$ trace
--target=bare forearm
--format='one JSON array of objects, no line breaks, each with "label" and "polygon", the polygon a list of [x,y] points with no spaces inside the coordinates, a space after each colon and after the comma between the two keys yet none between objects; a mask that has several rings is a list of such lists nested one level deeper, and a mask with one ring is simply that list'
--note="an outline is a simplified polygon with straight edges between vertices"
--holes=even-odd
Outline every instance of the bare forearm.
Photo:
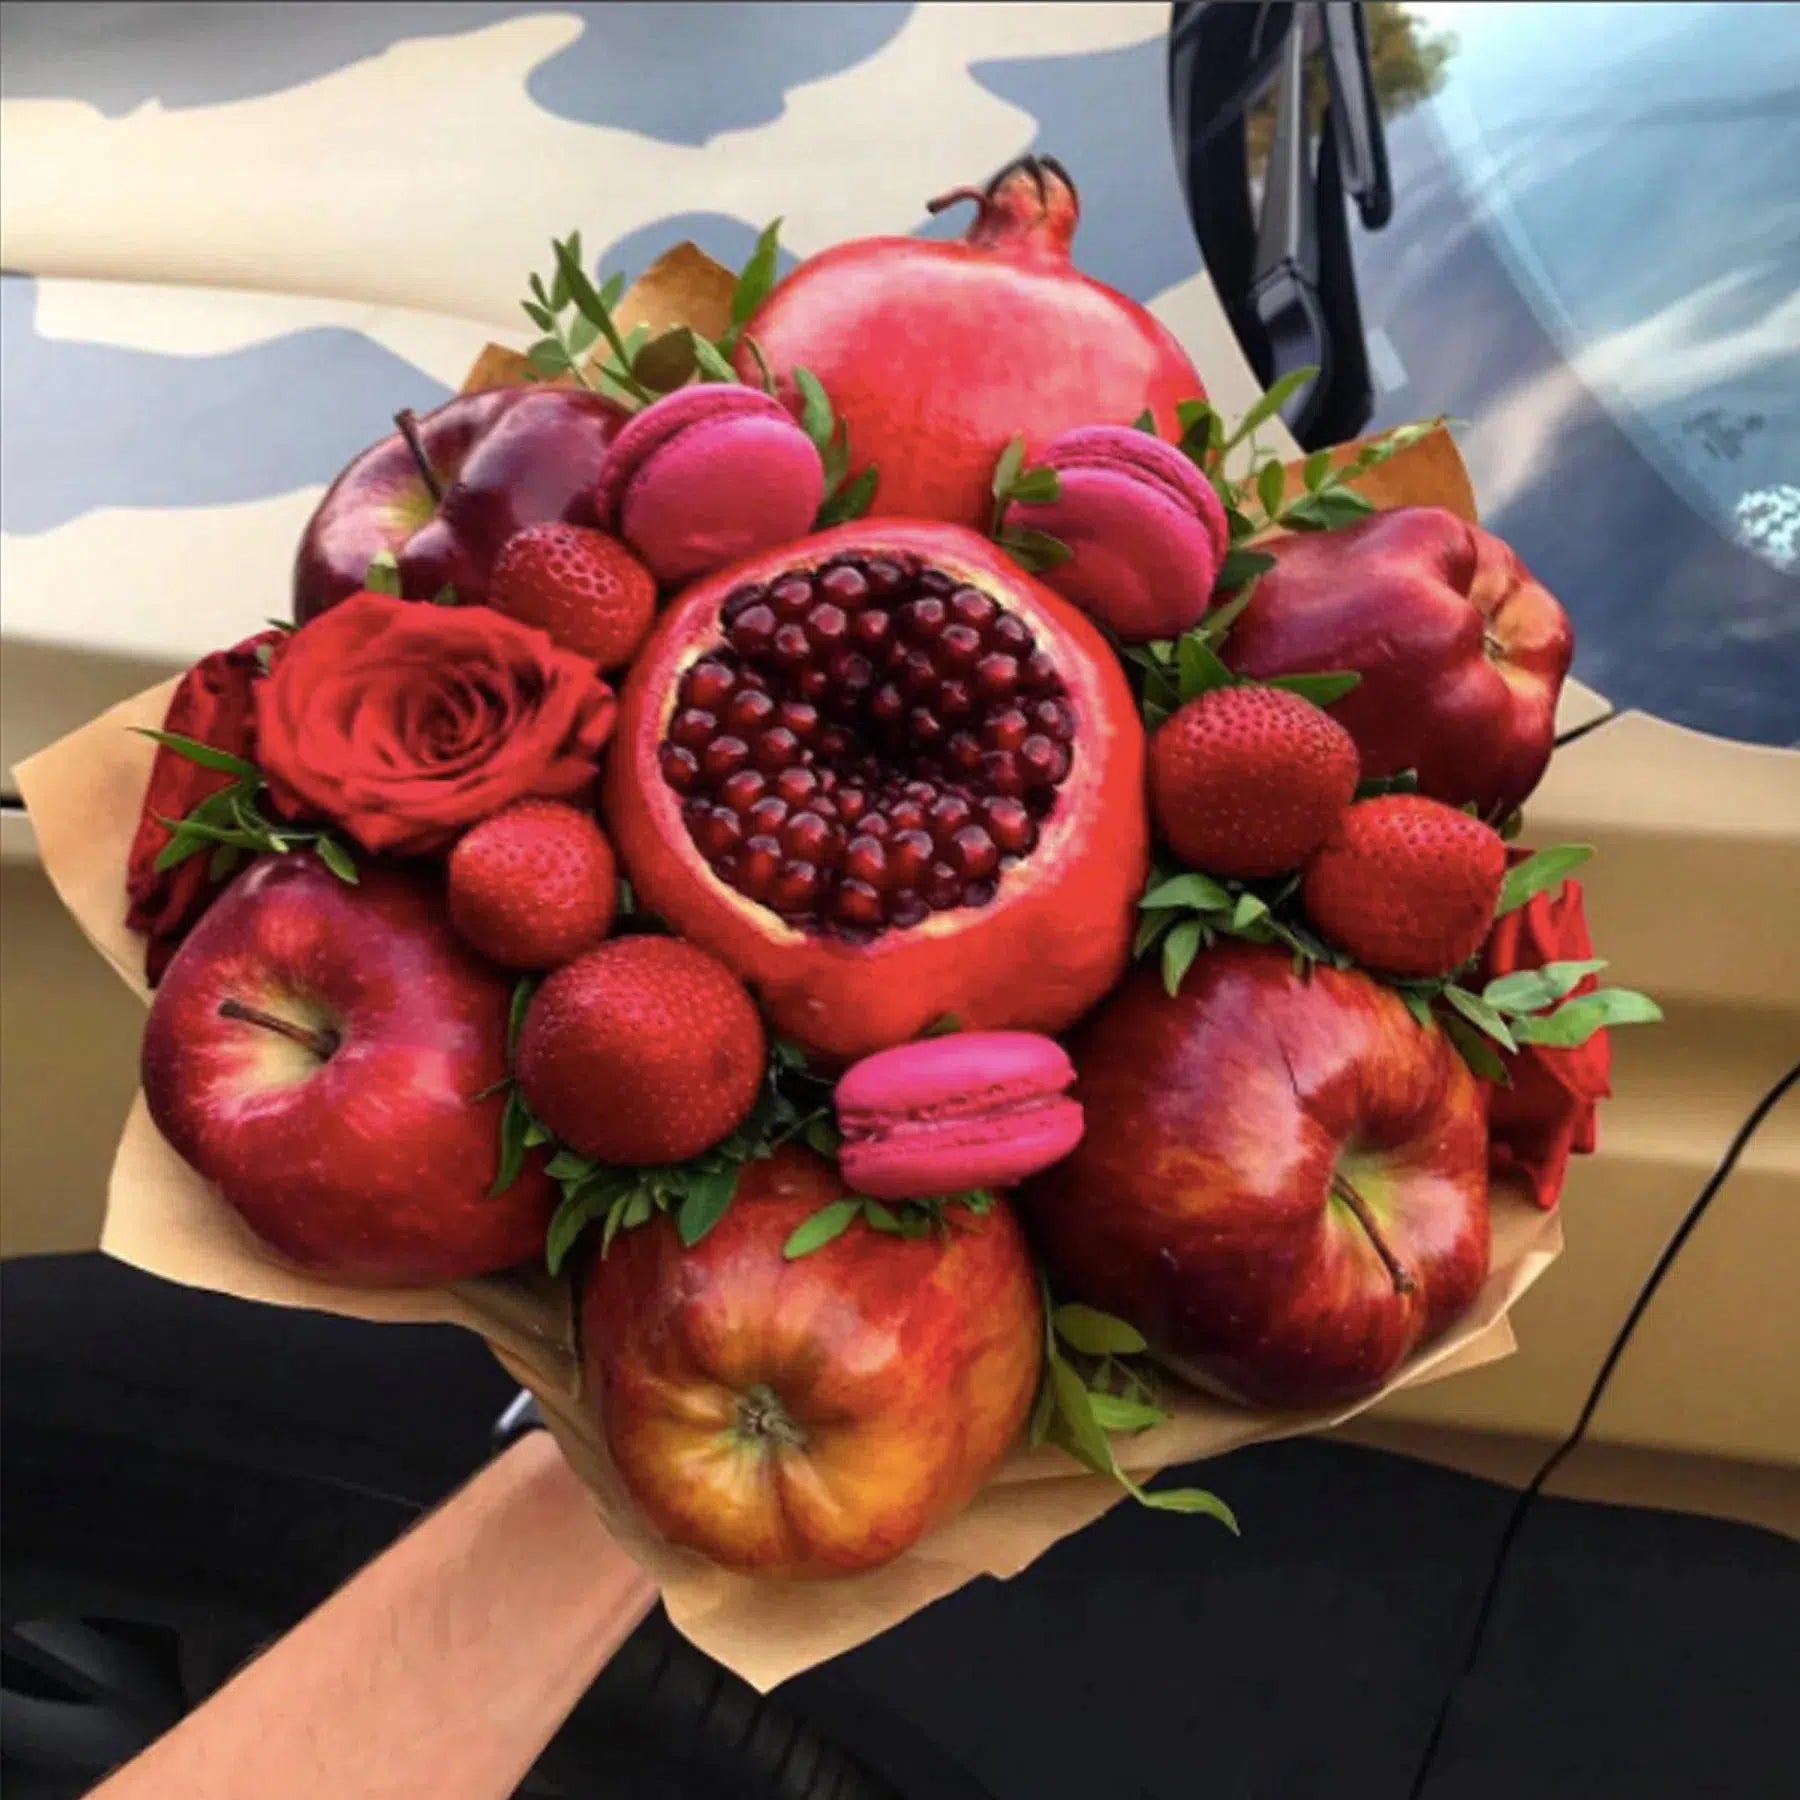
[{"label": "bare forearm", "polygon": [[534,1433],[515,1446],[135,1762],[104,1783],[90,1800],[145,1800],[177,1793],[199,1800],[309,1800],[326,1793],[348,1799],[503,1800],[655,1596],[652,1585],[608,1538],[586,1495],[545,1433]]}]

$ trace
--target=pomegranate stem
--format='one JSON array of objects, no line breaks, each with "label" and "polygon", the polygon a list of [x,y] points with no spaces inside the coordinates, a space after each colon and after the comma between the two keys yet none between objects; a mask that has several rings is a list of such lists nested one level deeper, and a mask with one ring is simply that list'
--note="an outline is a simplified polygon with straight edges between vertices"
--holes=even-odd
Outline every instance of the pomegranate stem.
[{"label": "pomegranate stem", "polygon": [[1331,1194],[1346,1204],[1369,1239],[1390,1277],[1397,1294],[1408,1295],[1416,1289],[1416,1282],[1410,1273],[1403,1267],[1381,1231],[1367,1203],[1341,1171],[1334,1170],[1331,1181]]},{"label": "pomegranate stem", "polygon": [[394,416],[395,423],[409,450],[434,504],[441,504],[444,498],[444,488],[431,464],[422,439],[415,414],[408,408],[399,410]]},{"label": "pomegranate stem", "polygon": [[218,1016],[255,1025],[274,1032],[309,1050],[322,1061],[328,1060],[340,1046],[341,1038],[337,1032],[327,1029],[313,1029],[251,1006],[229,996],[218,1007]]}]

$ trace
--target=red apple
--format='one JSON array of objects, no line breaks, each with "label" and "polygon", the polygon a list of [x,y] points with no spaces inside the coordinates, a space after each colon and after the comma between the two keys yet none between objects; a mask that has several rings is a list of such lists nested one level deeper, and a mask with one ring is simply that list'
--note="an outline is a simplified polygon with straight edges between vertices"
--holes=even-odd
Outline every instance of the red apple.
[{"label": "red apple", "polygon": [[581,1310],[587,1376],[615,1463],[638,1506],[665,1536],[735,1570],[764,1576],[815,1577],[850,1573],[885,1563],[966,1504],[1021,1432],[1038,1380],[1043,1330],[1036,1277],[1015,1218],[1003,1202],[982,1218],[955,1207],[947,1238],[880,1235],[859,1221],[816,1252],[789,1261],[782,1252],[795,1227],[847,1193],[836,1167],[796,1145],[748,1165],[722,1222],[687,1250],[666,1216],[621,1234],[589,1267]]},{"label": "red apple", "polygon": [[627,417],[622,408],[589,390],[524,384],[460,396],[420,418],[400,414],[400,429],[357,457],[333,482],[303,533],[293,575],[295,618],[302,623],[363,587],[370,562],[381,551],[395,555],[405,597],[428,600],[448,584],[465,605],[485,602],[492,567],[507,539],[524,526],[551,519],[593,525],[592,494],[612,439]]},{"label": "red apple", "polygon": [[1225,659],[1238,672],[1261,679],[1306,671],[1352,670],[1362,683],[1330,708],[1356,741],[1365,777],[1416,769],[1422,792],[1457,806],[1473,802],[1485,817],[1499,819],[1522,804],[1542,777],[1553,747],[1558,697],[1572,657],[1573,635],[1564,609],[1529,573],[1504,541],[1439,507],[1414,507],[1380,513],[1339,530],[1290,536],[1259,547],[1276,559],[1222,648]]},{"label": "red apple", "polygon": [[528,1167],[504,1194],[489,1196],[497,1165],[507,1022],[513,979],[482,962],[455,937],[435,887],[419,876],[370,866],[355,887],[339,881],[308,851],[259,861],[223,894],[175,955],[156,993],[142,1044],[142,1081],[151,1116],[175,1150],[221,1192],[261,1239],[287,1261],[339,1280],[371,1284],[431,1284],[503,1269],[541,1252],[554,1189],[539,1167]]},{"label": "red apple", "polygon": [[1395,992],[1360,974],[1319,968],[1303,979],[1280,950],[1234,943],[1201,955],[1173,1000],[1151,970],[1137,972],[1080,1027],[1072,1046],[1088,1130],[1071,1157],[1022,1189],[1019,1202],[1034,1241],[1046,1255],[1059,1290],[1131,1321],[1176,1365],[1229,1396],[1272,1407],[1319,1406],[1368,1394],[1471,1304],[1487,1272],[1490,1251],[1484,1104],[1476,1081],[1442,1032],[1419,1026]]}]

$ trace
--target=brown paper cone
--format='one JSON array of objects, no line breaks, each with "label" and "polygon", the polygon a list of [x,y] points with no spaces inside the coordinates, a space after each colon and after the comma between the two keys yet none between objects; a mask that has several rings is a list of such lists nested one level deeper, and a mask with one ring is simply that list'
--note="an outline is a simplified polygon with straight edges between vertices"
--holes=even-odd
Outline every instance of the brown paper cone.
[{"label": "brown paper cone", "polygon": [[[531,1271],[428,1290],[374,1290],[331,1283],[275,1262],[211,1188],[180,1160],[151,1123],[140,1094],[127,1120],[109,1186],[103,1250],[169,1280],[277,1305],[307,1307],[378,1321],[447,1322],[482,1334],[507,1370],[537,1395],[549,1425],[620,1543],[660,1585],[671,1617],[700,1647],[763,1690],[882,1631],[978,1575],[1009,1576],[1116,1503],[1121,1493],[1053,1448],[1016,1451],[964,1513],[880,1571],[828,1583],[784,1584],[737,1577],[662,1541],[630,1503],[581,1388],[568,1286]],[[173,682],[128,700],[23,764],[16,773],[52,883],[85,932],[138,995],[145,996],[143,944],[124,927],[126,855],[148,779],[154,746],[127,728],[161,725]],[[1262,1440],[1326,1429],[1377,1404],[1390,1392],[1504,1356],[1514,1347],[1507,1311],[1561,1250],[1560,1223],[1509,1191],[1494,1195],[1494,1268],[1474,1307],[1455,1329],[1413,1358],[1381,1392],[1358,1404],[1311,1413],[1260,1413],[1181,1390],[1166,1424],[1117,1444],[1122,1465],[1140,1477]],[[619,307],[622,323],[687,324],[713,336],[728,322],[731,276],[688,244],[657,261]],[[1379,507],[1436,502],[1473,518],[1467,475],[1448,432],[1436,431],[1359,483]],[[470,375],[471,388],[516,379],[523,359],[490,345]]]}]

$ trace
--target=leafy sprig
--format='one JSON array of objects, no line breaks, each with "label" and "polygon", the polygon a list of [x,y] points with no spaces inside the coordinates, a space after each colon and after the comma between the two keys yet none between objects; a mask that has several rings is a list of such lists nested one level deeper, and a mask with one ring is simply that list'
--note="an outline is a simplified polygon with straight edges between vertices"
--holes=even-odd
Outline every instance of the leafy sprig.
[{"label": "leafy sprig", "polygon": [[1074,1303],[1055,1305],[1046,1283],[1043,1295],[1045,1334],[1043,1371],[1028,1430],[1032,1446],[1054,1443],[1094,1472],[1118,1483],[1140,1505],[1156,1510],[1210,1515],[1236,1534],[1239,1528],[1230,1507],[1211,1491],[1195,1488],[1147,1490],[1121,1467],[1108,1433],[1141,1431],[1166,1422],[1170,1416],[1149,1379],[1131,1362],[1148,1348],[1142,1335],[1126,1322],[1094,1308]]},{"label": "leafy sprig", "polygon": [[987,1189],[972,1189],[946,1195],[908,1199],[887,1203],[871,1197],[852,1195],[830,1202],[800,1223],[785,1242],[783,1252],[788,1261],[804,1257],[836,1240],[860,1220],[867,1228],[884,1234],[914,1239],[934,1233],[947,1240],[952,1228],[951,1208],[961,1208],[978,1217],[991,1212],[996,1196]]},{"label": "leafy sprig", "polygon": [[837,416],[822,383],[810,369],[796,365],[792,375],[801,405],[800,424],[820,455],[826,480],[824,496],[815,520],[817,530],[864,517],[873,500],[879,480],[877,465],[868,464],[851,476],[848,424]]},{"label": "leafy sprig", "polygon": [[1060,496],[1060,475],[1052,466],[1025,466],[1025,438],[1020,434],[1009,441],[997,458],[990,485],[993,502],[989,536],[1028,572],[1037,573],[1071,559],[1070,547],[1052,534],[1033,527],[1007,525],[1006,512],[1013,503],[1051,503]]},{"label": "leafy sprig", "polygon": [[234,777],[230,783],[197,803],[183,819],[155,816],[172,834],[152,864],[158,873],[173,868],[204,851],[209,852],[208,877],[216,883],[231,874],[246,855],[275,854],[309,846],[336,878],[353,885],[359,880],[355,862],[346,848],[326,829],[269,820],[258,803],[267,786],[261,771],[250,761],[179,733],[134,726],[140,735],[200,766]]},{"label": "leafy sprig", "polygon": [[1197,956],[1224,936],[1287,948],[1292,954],[1297,972],[1303,973],[1315,963],[1348,968],[1348,959],[1315,935],[1302,919],[1294,902],[1300,885],[1296,876],[1263,883],[1219,879],[1197,872],[1154,867],[1139,905],[1141,917],[1134,943],[1134,956],[1142,957],[1159,950],[1164,988],[1173,999]]}]

